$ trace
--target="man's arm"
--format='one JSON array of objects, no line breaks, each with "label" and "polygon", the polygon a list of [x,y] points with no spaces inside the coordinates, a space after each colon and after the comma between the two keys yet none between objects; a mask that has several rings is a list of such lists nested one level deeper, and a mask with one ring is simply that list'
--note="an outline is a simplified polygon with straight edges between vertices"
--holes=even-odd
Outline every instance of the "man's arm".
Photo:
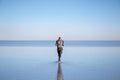
[{"label": "man's arm", "polygon": [[64,41],[62,41],[62,46],[64,46]]},{"label": "man's arm", "polygon": [[55,44],[57,47],[57,40]]}]

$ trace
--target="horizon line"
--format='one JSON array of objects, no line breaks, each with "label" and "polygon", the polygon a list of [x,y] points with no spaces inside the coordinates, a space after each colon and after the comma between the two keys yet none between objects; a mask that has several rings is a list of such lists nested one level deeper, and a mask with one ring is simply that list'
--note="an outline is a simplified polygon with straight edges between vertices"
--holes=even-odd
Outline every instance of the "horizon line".
[{"label": "horizon line", "polygon": [[[54,40],[0,40],[1,41],[56,41],[58,39]],[[66,41],[120,41],[120,40],[63,40]]]}]

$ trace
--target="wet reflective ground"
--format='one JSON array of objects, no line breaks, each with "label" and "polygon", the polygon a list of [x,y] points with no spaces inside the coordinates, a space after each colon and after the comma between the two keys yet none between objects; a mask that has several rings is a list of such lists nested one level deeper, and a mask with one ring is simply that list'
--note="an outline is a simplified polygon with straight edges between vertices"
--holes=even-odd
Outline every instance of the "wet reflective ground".
[{"label": "wet reflective ground", "polygon": [[40,47],[22,46],[0,46],[0,80],[64,80],[62,79],[67,80],[120,80],[120,47],[64,47],[64,51],[62,55],[62,59],[61,63],[58,63],[57,59],[58,60],[56,51],[56,47]]}]

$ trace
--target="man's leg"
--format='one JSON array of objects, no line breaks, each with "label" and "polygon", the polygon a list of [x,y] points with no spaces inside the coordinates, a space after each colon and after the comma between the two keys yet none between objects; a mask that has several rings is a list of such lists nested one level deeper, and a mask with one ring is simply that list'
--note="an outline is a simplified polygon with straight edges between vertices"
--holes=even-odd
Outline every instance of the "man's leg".
[{"label": "man's leg", "polygon": [[60,47],[58,49],[57,47],[58,57],[59,62],[62,54],[63,49],[64,48]]},{"label": "man's leg", "polygon": [[63,48],[61,46],[59,49],[59,61],[60,59],[62,54]]},{"label": "man's leg", "polygon": [[60,58],[58,60],[60,61],[61,56],[59,52],[58,58]]},{"label": "man's leg", "polygon": [[61,49],[57,48],[58,57],[58,61],[60,61],[60,50]]}]

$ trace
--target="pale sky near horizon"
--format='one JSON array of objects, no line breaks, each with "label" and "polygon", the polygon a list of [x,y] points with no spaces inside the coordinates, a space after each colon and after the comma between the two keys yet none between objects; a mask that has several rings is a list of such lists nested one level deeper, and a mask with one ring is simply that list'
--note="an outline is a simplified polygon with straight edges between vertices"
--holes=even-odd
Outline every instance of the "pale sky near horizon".
[{"label": "pale sky near horizon", "polygon": [[68,40],[120,40],[120,1],[118,0],[0,0],[0,40],[52,40],[57,39],[60,35],[63,39]]}]

